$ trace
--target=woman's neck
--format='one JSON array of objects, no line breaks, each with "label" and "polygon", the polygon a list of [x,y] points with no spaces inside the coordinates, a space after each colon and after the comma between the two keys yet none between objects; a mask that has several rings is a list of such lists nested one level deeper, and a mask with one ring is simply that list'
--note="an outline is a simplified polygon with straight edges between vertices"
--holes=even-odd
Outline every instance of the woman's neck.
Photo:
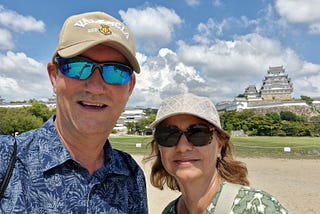
[{"label": "woman's neck", "polygon": [[178,214],[198,214],[196,213],[202,214],[210,204],[218,189],[221,181],[221,177],[216,170],[215,174],[209,182],[205,182],[201,181],[186,184],[187,185],[182,185],[180,189],[181,189],[182,195],[179,199],[177,206]]}]

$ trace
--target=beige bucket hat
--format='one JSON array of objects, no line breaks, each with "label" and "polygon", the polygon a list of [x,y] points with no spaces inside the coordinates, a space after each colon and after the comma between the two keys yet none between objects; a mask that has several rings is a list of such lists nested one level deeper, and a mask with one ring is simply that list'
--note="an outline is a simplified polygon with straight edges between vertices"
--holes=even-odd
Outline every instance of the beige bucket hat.
[{"label": "beige bucket hat", "polygon": [[187,114],[195,116],[208,122],[211,124],[221,132],[227,135],[230,135],[221,128],[219,115],[214,104],[213,104],[209,98],[205,97],[198,96],[191,93],[185,93],[168,98],[163,101],[160,106],[157,113],[155,121],[149,125],[153,128],[156,128],[161,122],[170,117],[181,114]]}]

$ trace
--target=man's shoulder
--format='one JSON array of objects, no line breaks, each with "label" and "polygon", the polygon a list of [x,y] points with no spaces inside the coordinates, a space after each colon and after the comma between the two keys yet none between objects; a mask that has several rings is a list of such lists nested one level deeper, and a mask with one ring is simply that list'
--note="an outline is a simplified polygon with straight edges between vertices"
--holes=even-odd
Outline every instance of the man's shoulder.
[{"label": "man's shoulder", "polygon": [[53,139],[53,138],[57,136],[57,133],[53,124],[53,117],[52,117],[42,125],[42,127],[25,132],[18,135],[17,138],[18,145],[21,144],[26,144],[35,140],[37,141],[41,141],[42,142],[47,140],[49,141]]},{"label": "man's shoulder", "polygon": [[2,182],[2,178],[4,175],[8,167],[11,157],[13,153],[14,147],[15,138],[13,136],[9,135],[0,135],[0,164],[0,183]]},{"label": "man's shoulder", "polygon": [[129,153],[116,149],[112,149],[113,157],[113,162],[115,165],[117,169],[115,170],[119,170],[123,172],[127,171],[127,173],[132,174],[143,174],[143,172],[141,168],[135,159]]},{"label": "man's shoulder", "polygon": [[10,135],[0,135],[0,163],[4,163],[3,161],[9,157],[11,157],[11,155],[13,151],[14,144],[16,140],[14,136]]},{"label": "man's shoulder", "polygon": [[113,157],[118,161],[122,161],[120,162],[128,164],[130,166],[138,166],[137,162],[135,160],[132,156],[132,155],[126,152],[116,149],[112,149],[113,151]]},{"label": "man's shoulder", "polygon": [[12,154],[11,153],[11,152],[13,149],[13,147],[15,140],[14,136],[10,135],[0,135],[0,155],[1,153],[0,157],[4,157],[2,156],[7,154],[6,153]]}]

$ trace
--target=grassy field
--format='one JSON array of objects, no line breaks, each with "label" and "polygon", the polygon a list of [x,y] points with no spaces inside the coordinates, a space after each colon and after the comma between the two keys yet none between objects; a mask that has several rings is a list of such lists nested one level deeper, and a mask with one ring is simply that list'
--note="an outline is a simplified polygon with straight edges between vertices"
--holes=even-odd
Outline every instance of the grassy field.
[{"label": "grassy field", "polygon": [[[232,141],[234,145],[234,152],[235,156],[240,157],[261,157],[280,158],[303,159],[320,159],[320,138],[302,137],[233,137]],[[113,148],[119,149],[125,151],[131,154],[140,154],[145,155],[149,154],[151,149],[147,145],[151,140],[151,136],[113,136],[109,138]],[[285,152],[284,150],[285,146],[288,150],[290,147],[290,152]]]}]

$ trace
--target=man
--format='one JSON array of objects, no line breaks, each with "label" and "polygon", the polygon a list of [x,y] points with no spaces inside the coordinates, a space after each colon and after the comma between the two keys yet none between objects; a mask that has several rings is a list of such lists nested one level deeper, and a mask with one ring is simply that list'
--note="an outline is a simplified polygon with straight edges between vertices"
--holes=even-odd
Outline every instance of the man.
[{"label": "man", "polygon": [[[121,151],[113,150],[108,140],[110,134],[125,106],[134,88],[136,80],[134,72],[140,73],[140,68],[135,55],[135,46],[131,31],[121,22],[105,13],[99,12],[90,12],[69,17],[65,22],[60,32],[58,45],[52,60],[47,66],[48,73],[56,96],[56,115],[47,121],[41,128],[24,133],[16,137],[17,145],[17,158],[11,178],[0,204],[3,212],[10,213],[147,213],[147,202],[145,178],[143,172],[131,156]],[[2,182],[13,148],[13,140],[9,135],[0,139],[1,143],[0,150],[1,157],[0,176],[0,182]]]}]

